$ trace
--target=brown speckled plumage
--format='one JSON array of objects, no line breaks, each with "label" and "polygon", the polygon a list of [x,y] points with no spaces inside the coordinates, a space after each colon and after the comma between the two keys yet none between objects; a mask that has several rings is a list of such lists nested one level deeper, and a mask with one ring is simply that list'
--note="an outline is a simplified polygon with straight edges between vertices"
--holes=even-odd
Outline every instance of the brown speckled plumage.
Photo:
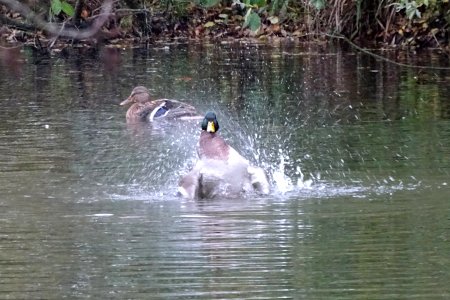
[{"label": "brown speckled plumage", "polygon": [[147,88],[142,86],[136,86],[133,90],[128,98],[121,102],[120,105],[131,105],[126,114],[126,119],[128,123],[132,123],[153,121],[150,116],[154,110],[160,107],[164,108],[165,112],[164,116],[155,119],[165,119],[169,120],[193,117],[194,118],[201,118],[194,107],[186,103],[171,99],[162,99],[152,100],[149,92]]}]

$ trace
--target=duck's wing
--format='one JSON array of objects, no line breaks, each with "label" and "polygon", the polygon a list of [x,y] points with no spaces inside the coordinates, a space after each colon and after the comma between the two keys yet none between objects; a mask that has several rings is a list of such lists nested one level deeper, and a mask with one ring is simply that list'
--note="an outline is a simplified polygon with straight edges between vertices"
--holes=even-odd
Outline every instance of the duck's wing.
[{"label": "duck's wing", "polygon": [[189,173],[182,177],[179,183],[178,190],[178,195],[182,196],[184,198],[190,199],[194,199],[198,197],[199,191],[199,182],[200,174],[197,168],[193,167],[195,168],[189,172]]},{"label": "duck's wing", "polygon": [[[251,165],[249,161],[239,154],[235,149],[230,146],[230,152],[228,160],[228,165],[233,165],[240,168],[245,168],[246,172],[245,176],[242,176],[242,181],[250,181],[249,187],[250,191],[252,189],[261,194],[267,195],[270,191],[270,185],[267,176],[265,172],[262,168]],[[246,189],[246,183],[243,188]]]},{"label": "duck's wing", "polygon": [[250,176],[251,183],[254,189],[258,192],[265,195],[269,194],[270,190],[270,185],[267,177],[263,169],[259,167],[252,166],[250,165],[247,169],[248,172]]},{"label": "duck's wing", "polygon": [[155,109],[157,107],[161,104],[160,103],[156,101],[151,101],[140,104],[142,103],[132,105],[127,112],[126,116],[128,121],[134,122],[139,121],[149,121],[149,116]]},{"label": "duck's wing", "polygon": [[165,117],[166,118],[178,119],[186,117],[200,117],[197,112],[195,108],[191,105],[186,103],[175,100],[169,99],[165,99],[165,104],[161,109],[166,110]]},{"label": "duck's wing", "polygon": [[[190,172],[181,178],[178,189],[178,195],[188,199],[205,199],[203,198],[211,199],[218,195],[223,195],[227,196],[238,195],[242,190],[241,186],[242,184],[241,179],[243,177],[238,174],[230,173],[226,161],[205,159],[198,161]],[[239,175],[237,176],[231,176],[233,175]]]}]

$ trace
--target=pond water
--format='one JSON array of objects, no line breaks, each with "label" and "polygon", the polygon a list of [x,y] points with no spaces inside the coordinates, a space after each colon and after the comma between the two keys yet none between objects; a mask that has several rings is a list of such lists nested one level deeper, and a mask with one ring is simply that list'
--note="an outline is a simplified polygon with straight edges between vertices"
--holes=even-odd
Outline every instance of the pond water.
[{"label": "pond water", "polygon": [[[450,71],[441,69],[413,69],[394,65],[342,47],[318,45],[293,45],[271,46],[245,44],[168,45],[126,50],[105,49],[89,53],[82,49],[43,58],[24,48],[16,64],[4,59],[0,71],[0,299],[52,299],[75,298],[114,299],[230,299],[449,299],[450,289]],[[194,122],[169,126],[126,126],[124,108],[118,105],[136,85],[146,85],[155,96],[179,99],[192,103],[202,112],[213,110],[217,113],[223,136],[244,156],[267,171],[273,185],[269,196],[191,201],[178,198],[176,194],[177,181],[195,162],[199,125]],[[449,67],[448,59],[424,53],[409,56],[404,53],[384,53],[406,63]]]}]

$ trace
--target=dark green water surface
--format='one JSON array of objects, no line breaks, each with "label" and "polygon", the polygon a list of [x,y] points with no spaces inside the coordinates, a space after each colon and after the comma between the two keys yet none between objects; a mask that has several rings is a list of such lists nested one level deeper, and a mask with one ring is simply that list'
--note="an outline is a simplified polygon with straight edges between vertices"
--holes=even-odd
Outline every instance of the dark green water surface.
[{"label": "dark green water surface", "polygon": [[[46,59],[36,57],[27,49],[22,50],[20,63],[11,65],[4,61],[0,70],[0,299],[450,299],[450,71],[410,69],[378,61],[363,54],[335,47],[235,45],[174,45],[128,50],[102,50],[98,53],[84,53],[80,50]],[[176,198],[177,181],[195,162],[199,126],[196,122],[169,126],[130,126],[125,123],[125,108],[118,106],[135,85],[146,85],[155,96],[186,100],[203,112],[213,109],[218,114],[222,135],[243,155],[266,170],[272,183],[272,190],[269,196],[191,201]],[[392,55],[406,63],[447,66],[449,61],[424,52],[412,57],[397,53]]]}]

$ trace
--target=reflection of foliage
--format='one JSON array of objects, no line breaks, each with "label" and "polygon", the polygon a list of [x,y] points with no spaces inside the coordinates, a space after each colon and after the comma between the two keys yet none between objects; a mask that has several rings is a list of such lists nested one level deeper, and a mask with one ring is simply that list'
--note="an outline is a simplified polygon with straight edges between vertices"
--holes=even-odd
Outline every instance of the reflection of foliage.
[{"label": "reflection of foliage", "polygon": [[442,97],[438,84],[432,83],[429,75],[420,75],[421,81],[416,73],[417,72],[408,71],[405,75],[401,83],[402,87],[399,94],[401,103],[403,103],[405,107],[409,107],[414,110],[409,112],[409,114],[413,114],[414,117],[425,119],[445,117],[445,115],[442,115],[441,109],[442,103],[439,102]]},{"label": "reflection of foliage", "polygon": [[[304,174],[332,168],[342,170],[350,169],[364,171],[382,169],[394,164],[399,170],[413,161],[403,157],[419,157],[421,163],[435,166],[434,153],[441,153],[438,147],[447,147],[445,143],[434,145],[431,129],[436,128],[435,124],[450,119],[450,106],[446,87],[450,84],[445,72],[435,75],[435,71],[421,71],[407,70],[371,59],[360,53],[345,53],[338,49],[333,53],[318,46],[307,48],[295,48],[300,55],[289,55],[289,46],[279,51],[259,45],[249,45],[244,48],[233,45],[220,45],[216,46],[191,43],[183,46],[170,46],[169,52],[158,49],[134,49],[133,56],[129,51],[124,54],[123,72],[136,74],[135,79],[128,79],[118,87],[117,76],[100,76],[98,64],[89,57],[61,60],[59,64],[38,64],[33,78],[41,78],[38,74],[49,74],[49,79],[24,81],[24,88],[14,93],[45,105],[43,112],[52,115],[70,116],[81,108],[84,113],[81,119],[75,118],[81,127],[88,117],[102,126],[112,115],[117,127],[125,112],[112,103],[129,94],[132,84],[143,83],[149,87],[155,96],[173,97],[191,102],[202,111],[213,109],[228,117],[223,123],[223,131],[245,156],[256,161],[255,153],[246,149],[265,149],[259,157],[273,165],[278,163],[280,148],[290,160],[286,162],[286,173],[293,176],[300,161]],[[47,99],[33,96],[35,89],[39,95],[51,91],[56,97]],[[0,81],[7,80],[4,69],[0,67]],[[420,139],[422,144],[415,143],[419,134],[425,135]],[[99,89],[104,91],[101,98],[97,99]],[[250,148],[247,143],[256,143],[256,147]],[[336,160],[337,152],[344,162]],[[26,53],[29,60],[32,53]],[[275,154],[268,158],[263,155]],[[426,149],[431,152],[420,153]]]}]

